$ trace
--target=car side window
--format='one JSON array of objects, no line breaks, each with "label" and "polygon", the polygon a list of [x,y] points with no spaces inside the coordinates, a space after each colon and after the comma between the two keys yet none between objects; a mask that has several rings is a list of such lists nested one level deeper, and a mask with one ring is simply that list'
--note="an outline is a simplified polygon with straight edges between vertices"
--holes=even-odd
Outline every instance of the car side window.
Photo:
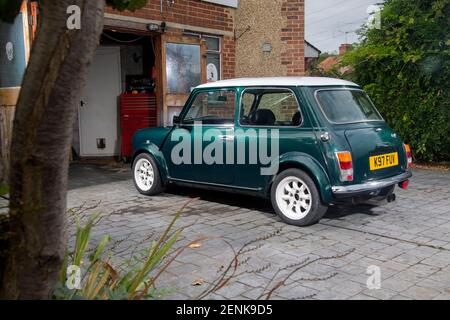
[{"label": "car side window", "polygon": [[201,92],[196,95],[189,109],[184,118],[183,123],[188,124],[192,124],[195,122],[200,122],[203,124],[234,124],[235,104],[235,100],[236,94],[234,90],[213,90],[205,92]]},{"label": "car side window", "polygon": [[255,102],[256,96],[254,93],[250,92],[244,92],[241,99],[240,120],[241,124],[245,124],[248,125],[249,123],[249,117]]},{"label": "car side window", "polygon": [[240,123],[243,125],[270,126],[299,126],[302,122],[302,117],[297,100],[294,93],[290,90],[286,89],[250,89],[252,90],[245,91],[242,96],[240,118]]}]

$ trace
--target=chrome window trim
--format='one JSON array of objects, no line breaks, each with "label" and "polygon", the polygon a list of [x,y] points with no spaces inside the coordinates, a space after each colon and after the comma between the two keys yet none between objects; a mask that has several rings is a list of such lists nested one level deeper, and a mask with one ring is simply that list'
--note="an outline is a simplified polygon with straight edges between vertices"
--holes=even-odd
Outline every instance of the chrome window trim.
[{"label": "chrome window trim", "polygon": [[[316,102],[319,106],[321,112],[329,123],[337,125],[352,124],[371,122],[381,122],[381,121],[385,122],[385,120],[382,116],[369,96],[363,89],[355,88],[328,88],[326,89],[319,89],[315,90],[314,95]],[[323,107],[318,98],[318,94],[323,91],[359,91],[364,93],[372,105],[379,116],[381,118],[378,120],[365,120],[357,121],[341,122],[337,122],[330,120],[324,111]]]},{"label": "chrome window trim", "polygon": [[[301,109],[299,100],[295,92],[290,88],[281,86],[282,87],[276,87],[270,86],[272,87],[257,86],[259,87],[247,87],[243,90],[242,91],[239,98],[238,115],[238,123],[239,127],[246,128],[281,128],[279,129],[286,128],[299,128],[303,126],[304,124],[304,117],[303,113]],[[272,126],[256,125],[243,125],[241,122],[241,116],[240,118],[242,106],[242,100],[244,93],[248,90],[254,90],[252,89],[261,90],[283,90],[290,91],[294,96],[297,102],[298,110],[300,112],[302,121],[299,126],[282,126],[276,125]]]}]

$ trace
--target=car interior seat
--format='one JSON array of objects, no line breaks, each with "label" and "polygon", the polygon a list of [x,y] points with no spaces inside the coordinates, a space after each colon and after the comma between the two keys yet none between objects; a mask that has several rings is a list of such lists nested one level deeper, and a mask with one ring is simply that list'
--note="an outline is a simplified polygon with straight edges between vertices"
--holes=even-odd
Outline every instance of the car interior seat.
[{"label": "car interior seat", "polygon": [[295,126],[299,126],[301,124],[302,120],[301,114],[300,111],[298,111],[293,115],[292,120],[292,125]]},{"label": "car interior seat", "polygon": [[250,120],[251,120],[251,124],[257,125],[270,126],[274,125],[276,120],[275,114],[270,110],[268,109],[258,109],[257,111],[253,113]]}]

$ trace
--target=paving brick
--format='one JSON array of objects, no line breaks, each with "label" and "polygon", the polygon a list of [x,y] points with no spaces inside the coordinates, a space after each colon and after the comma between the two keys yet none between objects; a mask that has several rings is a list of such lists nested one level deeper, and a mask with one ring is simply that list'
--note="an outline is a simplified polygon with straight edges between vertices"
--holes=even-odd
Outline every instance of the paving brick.
[{"label": "paving brick", "polygon": [[237,299],[240,295],[244,294],[251,289],[252,289],[252,287],[238,282],[234,282],[222,288],[215,292],[216,293],[228,299]]},{"label": "paving brick", "polygon": [[[105,172],[93,166],[83,171],[83,166],[71,169],[68,207],[99,205],[83,213],[85,217],[101,211],[103,218],[94,228],[91,244],[97,243],[105,233],[112,235],[114,240],[124,240],[113,250],[118,254],[113,260],[122,265],[132,253],[147,247],[162,234],[179,208],[191,198],[201,198],[186,209],[176,226],[186,226],[179,241],[174,248],[179,248],[201,236],[207,237],[200,248],[185,250],[159,279],[157,285],[172,292],[166,299],[192,299],[205,290],[232,263],[228,275],[235,273],[229,284],[219,291],[210,295],[208,299],[256,299],[275,276],[280,279],[299,267],[303,260],[337,256],[332,259],[320,260],[299,269],[272,298],[277,299],[294,299],[313,294],[315,299],[450,299],[450,208],[450,173],[417,170],[408,191],[398,190],[396,203],[364,204],[358,206],[342,205],[331,207],[321,223],[305,228],[285,225],[274,213],[269,202],[251,197],[184,188],[171,188],[169,192],[153,197],[146,197],[138,194],[131,183],[129,170]],[[367,267],[373,265],[381,267],[381,290],[370,290],[366,287]],[[232,262],[236,251],[251,242],[240,256],[236,271]],[[200,286],[192,286],[192,281],[202,279],[206,282]],[[73,246],[74,225],[69,228],[71,234],[70,241]],[[320,281],[312,279],[329,275],[334,276]]]},{"label": "paving brick", "polygon": [[413,286],[401,293],[404,295],[413,299],[420,300],[429,300],[440,295],[440,291],[437,290],[432,288],[428,288],[416,286]]},{"label": "paving brick", "polygon": [[362,293],[371,297],[373,297],[380,300],[387,300],[391,299],[398,294],[396,291],[381,287],[383,288],[370,290],[371,289],[366,288]]}]

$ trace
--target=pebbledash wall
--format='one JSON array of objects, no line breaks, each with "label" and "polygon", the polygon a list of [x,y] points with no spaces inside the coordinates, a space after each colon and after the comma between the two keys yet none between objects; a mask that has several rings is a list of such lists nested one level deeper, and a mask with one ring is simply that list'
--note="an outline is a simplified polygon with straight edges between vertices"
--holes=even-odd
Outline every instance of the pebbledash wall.
[{"label": "pebbledash wall", "polygon": [[305,39],[304,19],[305,5],[304,0],[241,0],[236,15],[236,70],[235,75],[239,77],[258,76],[301,76],[305,74],[304,49]]}]

